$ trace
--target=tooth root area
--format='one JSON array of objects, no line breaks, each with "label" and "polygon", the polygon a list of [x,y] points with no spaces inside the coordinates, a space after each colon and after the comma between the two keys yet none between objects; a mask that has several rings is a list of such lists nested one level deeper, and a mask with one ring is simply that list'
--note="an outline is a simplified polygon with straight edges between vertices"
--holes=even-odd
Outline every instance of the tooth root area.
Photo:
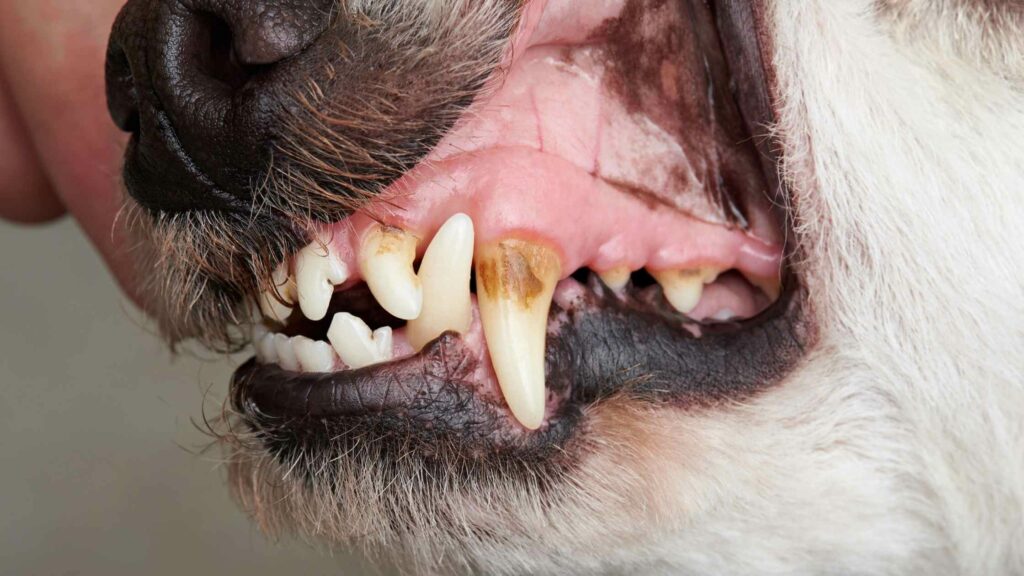
[{"label": "tooth root area", "polygon": [[419,317],[407,323],[407,336],[411,345],[417,351],[444,332],[450,330],[465,334],[470,327],[472,316],[470,289],[470,279],[473,265],[474,243],[474,227],[471,218],[464,214],[455,214],[438,231],[425,252],[419,268],[418,276],[422,284],[423,298],[422,309]]},{"label": "tooth root area", "polygon": [[315,321],[323,319],[326,315],[335,286],[342,284],[349,278],[349,272],[347,266],[339,257],[330,250],[329,238],[318,237],[315,241],[301,250],[295,258],[295,281],[299,304],[304,316]]},{"label": "tooth root area", "polygon": [[705,284],[713,282],[719,275],[719,270],[707,268],[694,268],[696,269],[673,270],[652,271],[651,274],[662,288],[666,298],[673,307],[680,313],[687,314],[694,310],[702,297]]},{"label": "tooth root area", "polygon": [[371,292],[383,309],[398,318],[412,321],[421,314],[423,297],[422,285],[413,268],[418,241],[417,237],[398,228],[378,224],[372,227],[364,236],[359,253],[359,263],[362,275]]},{"label": "tooth root area", "polygon": [[264,291],[260,296],[259,301],[260,309],[264,317],[277,322],[283,322],[291,313],[296,297],[296,291],[295,280],[289,275],[287,263],[281,263],[272,274],[273,289]]},{"label": "tooth root area", "polygon": [[392,358],[392,331],[390,327],[382,327],[373,332],[363,320],[349,313],[342,312],[334,315],[327,336],[333,348],[341,360],[351,369],[355,369],[387,361]]},{"label": "tooth root area", "polygon": [[492,363],[505,399],[516,419],[526,428],[537,429],[543,421],[546,405],[545,368],[545,348],[548,315],[555,287],[561,276],[561,263],[556,253],[547,247],[519,240],[507,240],[482,246],[476,254],[477,291],[478,306]]}]

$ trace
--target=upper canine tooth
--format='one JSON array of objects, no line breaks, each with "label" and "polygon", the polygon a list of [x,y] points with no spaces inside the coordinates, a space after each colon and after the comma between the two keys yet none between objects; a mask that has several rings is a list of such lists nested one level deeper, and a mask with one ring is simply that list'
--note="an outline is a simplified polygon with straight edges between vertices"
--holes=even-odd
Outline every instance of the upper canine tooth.
[{"label": "upper canine tooth", "polygon": [[297,336],[293,338],[293,345],[298,362],[302,370],[306,372],[329,372],[333,369],[335,356],[334,351],[330,345],[322,341],[315,341],[309,338],[302,336]]},{"label": "upper canine tooth", "polygon": [[418,275],[423,287],[423,302],[421,314],[407,323],[407,337],[414,349],[418,350],[445,331],[452,330],[463,334],[468,331],[472,317],[470,289],[470,278],[473,266],[474,228],[472,221],[468,215],[460,213],[453,216],[438,230],[423,256]]},{"label": "upper canine tooth", "polygon": [[335,254],[330,251],[328,242],[323,238],[319,238],[301,250],[295,258],[296,284],[300,308],[306,317],[315,321],[324,318],[329,307],[335,286],[342,284],[349,278],[347,265]]},{"label": "upper canine tooth", "polygon": [[548,247],[524,241],[511,239],[481,246],[476,256],[477,294],[479,311],[492,363],[504,397],[516,419],[526,428],[537,429],[542,424],[546,406],[545,368],[545,348],[548,315],[555,287],[561,275],[561,263],[557,254]]},{"label": "upper canine tooth", "polygon": [[359,263],[362,274],[371,292],[382,307],[390,314],[401,319],[412,320],[418,317],[422,311],[423,295],[422,284],[413,269],[418,239],[410,233],[398,228],[376,224],[364,236],[359,254]]},{"label": "upper canine tooth", "polygon": [[291,314],[296,295],[295,286],[295,280],[289,275],[287,262],[283,262],[272,272],[272,278],[277,294],[270,290],[264,291],[260,296],[259,304],[261,311],[265,317],[278,322],[282,322]]},{"label": "upper canine tooth", "polygon": [[651,271],[651,274],[661,286],[666,297],[670,304],[680,313],[687,314],[694,310],[702,297],[704,285],[712,282],[719,276],[719,271],[711,268],[700,268],[696,269]]},{"label": "upper canine tooth", "polygon": [[334,315],[326,336],[342,361],[351,368],[355,369],[390,360],[392,355],[392,331],[390,327],[383,327],[371,333],[370,329],[363,320],[349,313],[343,312]]}]

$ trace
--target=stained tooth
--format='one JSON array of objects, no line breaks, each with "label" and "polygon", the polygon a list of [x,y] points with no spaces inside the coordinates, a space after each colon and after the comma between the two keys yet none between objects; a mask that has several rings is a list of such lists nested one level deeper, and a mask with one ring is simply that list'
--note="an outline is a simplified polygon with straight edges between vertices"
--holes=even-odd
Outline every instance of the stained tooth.
[{"label": "stained tooth", "polygon": [[295,351],[292,339],[282,334],[274,334],[273,336],[275,349],[277,357],[277,364],[283,369],[289,371],[300,371],[300,366]]},{"label": "stained tooth", "polygon": [[256,354],[257,358],[261,363],[268,364],[272,364],[277,362],[278,357],[275,344],[275,339],[274,334],[269,333],[262,336],[256,343]]},{"label": "stained tooth", "polygon": [[348,269],[345,263],[329,249],[328,239],[320,237],[299,252],[295,260],[296,284],[300,308],[305,316],[314,321],[322,319],[326,315],[335,286],[344,283],[349,277]]},{"label": "stained tooth", "polygon": [[627,266],[618,267],[599,273],[599,276],[604,284],[613,290],[622,290],[626,285],[630,279],[631,271]]},{"label": "stained tooth", "polygon": [[418,239],[413,235],[398,228],[377,224],[363,238],[359,256],[359,263],[362,274],[370,290],[380,305],[392,315],[400,319],[413,320],[421,314],[423,299],[423,291],[421,283],[413,269]]},{"label": "stained tooth", "polygon": [[651,274],[661,286],[666,297],[670,304],[680,313],[687,314],[693,311],[699,302],[703,293],[704,285],[713,282],[719,274],[718,270],[707,268],[699,268],[695,269],[651,271]]},{"label": "stained tooth", "polygon": [[468,215],[460,213],[451,217],[437,232],[424,255],[417,274],[422,284],[423,297],[422,310],[419,316],[407,323],[407,335],[410,343],[416,351],[447,330],[463,333],[468,331],[471,321],[470,277],[473,265],[474,233],[473,223]]},{"label": "stained tooth", "polygon": [[334,351],[330,345],[322,341],[315,341],[303,336],[297,336],[293,338],[292,342],[299,365],[304,372],[331,372],[334,366]]},{"label": "stained tooth", "polygon": [[476,256],[477,292],[479,310],[490,355],[502,392],[514,416],[526,428],[537,429],[543,421],[546,405],[545,370],[545,351],[547,320],[554,290],[561,275],[561,262],[556,253],[547,247],[519,240],[506,240],[482,246]]},{"label": "stained tooth", "polygon": [[294,304],[296,295],[295,288],[295,281],[288,273],[287,261],[279,265],[272,274],[272,280],[282,301],[269,290],[260,295],[260,309],[266,318],[282,323],[292,312],[292,307],[288,304]]},{"label": "stained tooth", "polygon": [[342,312],[335,314],[327,334],[328,339],[342,361],[351,368],[355,369],[386,361],[391,359],[392,332],[390,327],[383,327],[372,333],[370,329],[363,320],[349,313]]}]

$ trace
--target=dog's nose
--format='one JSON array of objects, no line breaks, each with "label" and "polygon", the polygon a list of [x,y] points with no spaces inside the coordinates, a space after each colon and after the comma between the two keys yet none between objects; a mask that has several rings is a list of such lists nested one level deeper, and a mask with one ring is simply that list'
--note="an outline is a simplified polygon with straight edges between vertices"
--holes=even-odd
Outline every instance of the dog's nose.
[{"label": "dog's nose", "polygon": [[267,167],[274,130],[302,67],[303,53],[328,29],[335,0],[129,0],[116,21],[108,49],[106,66],[108,105],[113,120],[122,129],[134,134],[126,156],[125,179],[129,192],[148,208],[171,211],[225,207],[250,201],[255,178]]}]

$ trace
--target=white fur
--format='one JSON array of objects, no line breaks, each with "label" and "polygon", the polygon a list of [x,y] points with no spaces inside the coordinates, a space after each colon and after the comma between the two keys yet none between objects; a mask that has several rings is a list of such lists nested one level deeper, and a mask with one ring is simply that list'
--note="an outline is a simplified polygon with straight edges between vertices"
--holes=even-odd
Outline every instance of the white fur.
[{"label": "white fur", "polygon": [[[1024,92],[998,61],[989,68],[948,48],[954,43],[901,37],[901,28],[876,15],[868,0],[777,0],[771,7],[777,71],[785,110],[777,128],[782,139],[808,279],[823,341],[802,370],[756,404],[726,415],[708,415],[697,442],[717,441],[720,449],[698,483],[703,490],[724,493],[719,506],[691,515],[692,525],[663,546],[673,571],[708,573],[1016,574],[1024,572],[1024,245]],[[944,17],[952,20],[947,33],[970,31],[954,11],[935,11],[931,26],[941,38]],[[1003,44],[1005,61],[1019,61],[1020,45]]]}]

